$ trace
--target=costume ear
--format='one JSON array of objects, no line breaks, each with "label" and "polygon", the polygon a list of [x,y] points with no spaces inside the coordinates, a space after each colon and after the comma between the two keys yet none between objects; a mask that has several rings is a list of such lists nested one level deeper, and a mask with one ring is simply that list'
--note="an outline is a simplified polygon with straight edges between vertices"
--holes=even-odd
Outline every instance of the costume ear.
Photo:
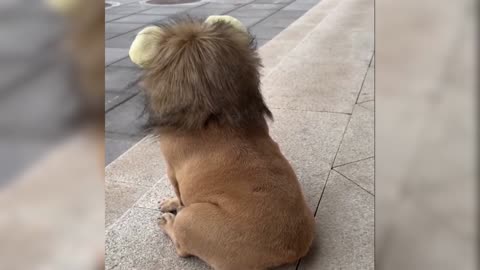
[{"label": "costume ear", "polygon": [[46,0],[47,5],[55,11],[61,14],[65,15],[70,13],[76,9],[80,3],[76,0]]},{"label": "costume ear", "polygon": [[248,32],[246,27],[237,19],[231,16],[225,15],[211,15],[213,16],[209,16],[205,21],[205,23],[212,24],[213,24],[216,22],[222,21],[226,23],[228,23],[239,30],[246,32]]},{"label": "costume ear", "polygon": [[157,26],[148,26],[138,33],[131,45],[129,52],[129,56],[132,62],[145,69],[151,62],[155,56],[158,52],[158,48],[162,34],[162,29]]}]

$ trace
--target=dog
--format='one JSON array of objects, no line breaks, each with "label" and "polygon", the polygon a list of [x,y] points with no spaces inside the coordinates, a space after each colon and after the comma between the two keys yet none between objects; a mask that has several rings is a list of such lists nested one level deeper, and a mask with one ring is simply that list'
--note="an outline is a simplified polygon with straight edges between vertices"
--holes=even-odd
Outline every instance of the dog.
[{"label": "dog", "polygon": [[314,217],[305,200],[294,171],[277,144],[270,136],[267,121],[273,117],[263,99],[260,89],[260,75],[261,61],[255,47],[255,40],[249,33],[221,20],[209,23],[189,18],[182,18],[160,25],[151,38],[156,50],[141,79],[146,100],[146,110],[148,114],[148,127],[157,137],[166,162],[167,175],[177,196],[159,202],[159,208],[163,213],[157,223],[173,242],[179,257],[196,256],[217,270],[262,270],[296,262],[308,252],[314,238]]}]

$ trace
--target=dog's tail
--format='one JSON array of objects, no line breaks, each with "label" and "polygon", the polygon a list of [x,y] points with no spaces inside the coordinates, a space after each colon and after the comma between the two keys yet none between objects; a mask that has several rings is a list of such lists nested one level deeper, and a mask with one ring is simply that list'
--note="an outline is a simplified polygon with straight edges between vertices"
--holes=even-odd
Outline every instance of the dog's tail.
[{"label": "dog's tail", "polygon": [[145,69],[144,83],[148,101],[147,106],[150,117],[150,124],[154,126],[166,126],[185,129],[195,129],[202,128],[209,122],[214,121],[220,124],[236,127],[241,127],[261,118],[264,122],[264,116],[273,117],[265,104],[260,92],[260,77],[259,70],[261,66],[261,62],[255,47],[255,40],[249,33],[237,28],[226,22],[218,21],[207,23],[187,17],[174,20],[159,26],[159,31],[155,31],[154,56]]}]

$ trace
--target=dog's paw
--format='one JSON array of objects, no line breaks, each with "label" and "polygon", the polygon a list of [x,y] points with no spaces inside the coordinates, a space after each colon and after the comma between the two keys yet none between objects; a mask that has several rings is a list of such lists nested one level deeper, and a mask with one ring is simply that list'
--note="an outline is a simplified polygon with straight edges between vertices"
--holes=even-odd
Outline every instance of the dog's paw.
[{"label": "dog's paw", "polygon": [[181,206],[179,199],[176,197],[167,199],[160,201],[158,203],[158,207],[160,211],[165,212],[170,212],[177,211]]},{"label": "dog's paw", "polygon": [[168,225],[168,224],[172,224],[174,220],[175,216],[174,214],[170,213],[163,213],[157,220],[158,224],[160,227],[164,227]]}]

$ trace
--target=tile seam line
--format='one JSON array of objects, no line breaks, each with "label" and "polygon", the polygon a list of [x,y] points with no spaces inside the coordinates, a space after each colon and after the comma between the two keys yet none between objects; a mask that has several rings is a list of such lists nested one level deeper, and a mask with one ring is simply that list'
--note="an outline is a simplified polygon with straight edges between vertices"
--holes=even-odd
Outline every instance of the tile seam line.
[{"label": "tile seam line", "polygon": [[364,191],[373,196],[374,197],[376,196],[370,192],[357,183],[353,180],[341,173],[334,168],[335,169],[331,169],[342,176],[352,183],[360,188]]},{"label": "tile seam line", "polygon": [[120,184],[131,187],[138,187],[147,189],[147,191],[154,186],[149,186],[142,184],[135,184],[131,182],[128,182],[120,180],[105,180],[105,183],[114,184]]},{"label": "tile seam line", "polygon": [[372,156],[368,157],[357,160],[345,163],[340,165],[334,166],[331,168],[333,169],[344,166],[348,165],[362,161],[372,158],[376,157],[375,156]]},{"label": "tile seam line", "polygon": [[109,113],[109,112],[123,104],[130,100],[139,94],[140,93],[134,93],[130,96],[129,96],[124,100],[113,106],[105,111],[105,114]]},{"label": "tile seam line", "polygon": [[334,169],[330,169],[328,173],[327,178],[321,192],[320,197],[317,203],[317,205],[314,212],[314,217],[316,217],[321,201],[325,192],[326,187],[330,178],[331,172]]},{"label": "tile seam line", "polygon": [[368,108],[365,106],[360,104],[356,104],[359,106],[372,112],[374,112],[374,108],[373,110],[369,108]]},{"label": "tile seam line", "polygon": [[330,165],[330,169],[333,169],[334,167],[335,161],[339,152],[344,139],[346,133],[350,124],[352,118],[353,112],[352,110],[352,114],[349,116],[344,130],[336,152],[333,159],[331,164]]},{"label": "tile seam line", "polygon": [[366,71],[359,90],[355,101],[355,104],[358,104],[358,100],[363,89],[363,87],[365,83],[367,75],[369,71],[371,62],[372,62],[373,56],[374,55],[373,53],[370,59],[369,63],[366,69]]},{"label": "tile seam line", "polygon": [[[135,12],[130,14],[125,14],[127,15],[123,16],[110,20],[107,21],[105,18],[105,23],[108,23],[113,22],[117,20],[122,19],[129,16],[134,15],[136,15],[140,13],[141,12],[149,10],[153,8],[154,7],[149,8]],[[106,13],[105,15],[107,15]],[[121,13],[120,15],[122,15]]]},{"label": "tile seam line", "polygon": [[[136,208],[135,205],[149,193],[155,186],[159,181],[161,181],[166,178],[166,174],[165,176],[161,177],[152,187],[144,192],[139,198],[119,217],[113,222],[105,229],[105,233],[109,232],[112,228],[115,225],[123,218],[127,215],[127,213],[131,212],[133,208]],[[152,210],[154,209],[150,209],[148,210]]]},{"label": "tile seam line", "polygon": [[[330,178],[331,171],[334,169],[330,169],[328,173],[327,178],[321,192],[319,199],[317,203],[317,205],[314,212],[314,218],[316,217],[318,212],[321,201],[325,192],[326,187]],[[296,270],[298,270],[300,266],[302,258],[301,258],[298,263]]]},{"label": "tile seam line", "polygon": [[[107,135],[113,135],[113,136],[117,135],[121,137],[122,136],[128,137],[131,139],[140,139],[149,135],[151,134],[139,134],[125,133],[116,131],[106,130],[104,133]],[[118,138],[119,139],[124,139],[122,138]],[[113,139],[117,139],[117,138],[113,138]]]},{"label": "tile seam line", "polygon": [[369,99],[371,100],[367,100],[357,103],[357,105],[361,105],[365,103],[375,101],[375,99]]}]

